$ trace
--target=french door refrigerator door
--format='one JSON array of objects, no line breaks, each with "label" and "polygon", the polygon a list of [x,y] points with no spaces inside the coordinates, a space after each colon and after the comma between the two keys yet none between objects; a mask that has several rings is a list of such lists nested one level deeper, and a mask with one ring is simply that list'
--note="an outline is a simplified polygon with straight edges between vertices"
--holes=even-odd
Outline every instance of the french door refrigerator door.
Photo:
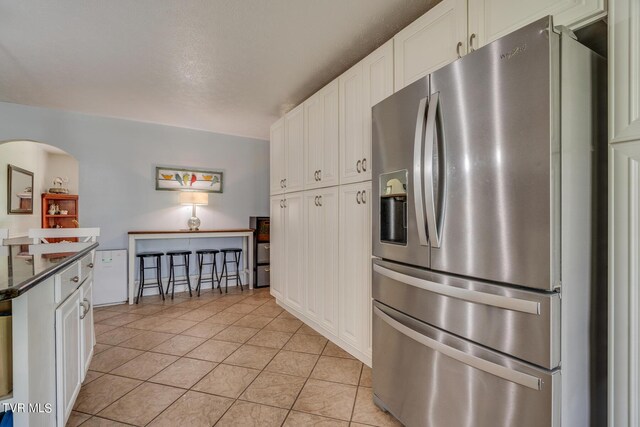
[{"label": "french door refrigerator door", "polygon": [[372,197],[373,201],[372,224],[372,251],[374,256],[399,262],[425,267],[429,267],[429,252],[423,192],[424,180],[423,168],[425,132],[427,105],[429,94],[427,77],[417,81],[374,106],[372,110],[373,127],[372,132]]},{"label": "french door refrigerator door", "polygon": [[375,301],[373,310],[374,338],[373,342],[374,384],[374,402],[390,412],[407,427],[429,426],[434,427],[465,426],[484,427],[540,427],[559,426],[560,371],[547,371],[474,344],[421,322]]},{"label": "french door refrigerator door", "polygon": [[[492,43],[433,73],[430,77],[430,100],[427,115],[425,147],[441,147],[437,162],[425,161],[426,169],[425,204],[431,247],[431,268],[442,272],[550,291],[560,285],[554,273],[558,271],[559,258],[556,227],[559,223],[554,200],[559,197],[559,143],[556,129],[558,119],[557,114],[558,50],[559,36],[552,31],[547,17]],[[428,165],[443,162],[444,168],[439,170]]]}]

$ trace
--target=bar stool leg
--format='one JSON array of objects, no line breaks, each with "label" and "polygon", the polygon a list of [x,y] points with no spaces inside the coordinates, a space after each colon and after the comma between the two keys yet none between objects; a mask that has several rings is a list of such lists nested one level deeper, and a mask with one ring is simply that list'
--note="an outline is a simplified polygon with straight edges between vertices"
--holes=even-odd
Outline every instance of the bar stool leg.
[{"label": "bar stool leg", "polygon": [[[228,274],[227,263],[226,252],[223,252],[222,257],[223,257],[222,264],[223,262],[221,276],[221,280],[222,279],[224,278],[225,282],[225,293],[228,293]],[[221,281],[220,283],[220,288],[221,286]]]},{"label": "bar stool leg", "polygon": [[202,266],[204,259],[203,261],[204,255],[202,254],[197,254],[196,256],[198,271],[198,279],[196,289],[198,298],[199,297],[200,297],[201,284],[202,280],[202,270],[203,266]]},{"label": "bar stool leg", "polygon": [[243,287],[242,282],[240,276],[239,265],[240,267],[241,252],[234,253],[234,255],[236,263],[236,278],[237,284],[239,283],[241,290],[242,293],[243,291]]},{"label": "bar stool leg", "polygon": [[212,257],[213,262],[211,275],[212,277],[212,291],[215,291],[215,283],[216,279],[217,279],[219,291],[221,295],[222,292],[221,287],[220,277],[218,276],[217,265],[217,254],[213,252]]},{"label": "bar stool leg", "polygon": [[174,299],[175,285],[175,281],[176,281],[175,277],[174,264],[173,260],[173,256],[170,256],[170,281],[173,280],[172,286],[171,289],[171,297],[172,301]]},{"label": "bar stool leg", "polygon": [[161,279],[161,259],[160,255],[155,257],[156,267],[156,273],[157,283],[160,295],[161,296],[163,301],[165,301],[165,299],[162,282]]},{"label": "bar stool leg", "polygon": [[139,299],[141,295],[143,286],[144,278],[144,264],[143,259],[141,256],[139,259],[139,269],[140,267],[139,274],[139,286],[137,292],[135,303],[135,304],[139,304]]},{"label": "bar stool leg", "polygon": [[190,271],[189,264],[190,256],[191,255],[187,254],[183,256],[184,260],[186,279],[190,297],[192,297],[192,291],[190,281]]}]

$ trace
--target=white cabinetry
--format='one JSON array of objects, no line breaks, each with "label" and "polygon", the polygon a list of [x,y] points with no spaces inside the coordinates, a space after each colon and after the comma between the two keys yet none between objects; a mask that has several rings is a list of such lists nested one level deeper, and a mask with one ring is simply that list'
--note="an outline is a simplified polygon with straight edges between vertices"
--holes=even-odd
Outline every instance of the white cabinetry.
[{"label": "white cabinetry", "polygon": [[411,83],[464,55],[467,51],[467,0],[443,0],[424,15],[405,28],[394,37],[395,64],[395,92]]},{"label": "white cabinetry", "polygon": [[304,183],[305,189],[309,189],[337,185],[339,181],[338,151],[339,145],[339,100],[338,81],[335,80],[308,99],[304,104]]},{"label": "white cabinetry", "polygon": [[547,15],[553,15],[555,25],[563,25],[573,28],[577,28],[606,15],[604,0],[447,0],[443,0],[424,15],[405,28],[394,37],[395,47],[395,92],[400,89],[468,53],[515,30]]},{"label": "white cabinetry", "polygon": [[564,25],[574,29],[580,27],[606,14],[603,0],[541,0],[533,1],[521,0],[517,1],[509,0],[468,0],[469,15],[469,37],[474,39],[469,41],[471,50],[476,49],[538,19],[552,14],[554,25]]},{"label": "white cabinetry", "polygon": [[81,347],[82,375],[81,380],[84,381],[87,372],[92,358],[95,342],[95,337],[93,315],[93,278],[91,275],[83,284],[80,289],[81,293],[80,297],[81,311]]},{"label": "white cabinetry", "polygon": [[286,177],[285,154],[284,116],[271,126],[270,133],[270,194],[280,194],[284,192],[284,180]]},{"label": "white cabinetry", "polygon": [[57,405],[57,420],[59,426],[64,426],[70,414],[81,386],[82,378],[81,321],[81,290],[77,289],[55,310],[56,348]]},{"label": "white cabinetry", "polygon": [[334,334],[338,334],[338,275],[339,251],[338,244],[339,232],[338,186],[320,190],[304,192],[304,201],[305,264],[306,296],[306,314],[312,319]]},{"label": "white cabinetry", "polygon": [[295,108],[285,115],[284,121],[285,133],[285,162],[286,174],[284,180],[284,188],[285,192],[293,192],[303,190],[303,163],[304,159],[303,155],[304,139],[304,113],[303,104]]},{"label": "white cabinetry", "polygon": [[339,248],[340,253],[339,270],[339,330],[339,337],[356,349],[364,349],[365,354],[370,357],[371,315],[371,216],[371,182],[349,185],[340,187],[340,231]]},{"label": "white cabinetry", "polygon": [[279,196],[272,196],[270,200],[270,267],[271,271],[270,282],[270,293],[277,299],[282,299],[283,295],[286,264],[283,262],[284,258],[285,236],[284,211],[284,197]]},{"label": "white cabinetry", "polygon": [[344,184],[371,180],[371,107],[393,93],[393,40],[390,40],[346,72],[339,78],[340,90],[340,183]]},{"label": "white cabinetry", "polygon": [[618,0],[610,2],[609,21],[609,63],[609,116],[610,142],[618,142],[634,140],[640,140],[640,6],[637,0]]},{"label": "white cabinetry", "polygon": [[270,135],[270,194],[277,194],[298,191],[303,189],[303,155],[304,133],[304,113],[303,106],[301,105],[291,111],[271,126]]}]

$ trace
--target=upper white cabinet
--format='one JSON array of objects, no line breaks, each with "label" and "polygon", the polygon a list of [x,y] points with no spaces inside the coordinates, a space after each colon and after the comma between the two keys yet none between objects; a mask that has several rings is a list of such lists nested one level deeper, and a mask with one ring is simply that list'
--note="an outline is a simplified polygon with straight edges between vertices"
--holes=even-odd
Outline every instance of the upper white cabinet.
[{"label": "upper white cabinet", "polygon": [[335,80],[315,94],[304,103],[304,189],[310,189],[335,185],[339,184],[339,168],[338,164],[339,140],[339,88],[338,81]]},{"label": "upper white cabinet", "polygon": [[284,180],[284,186],[285,192],[293,192],[303,190],[303,170],[304,124],[304,112],[303,105],[300,105],[285,115],[284,128],[285,126],[285,156],[286,174]]},{"label": "upper white cabinet", "polygon": [[534,1],[526,0],[468,0],[469,16],[469,46],[471,50],[475,49],[507,34],[523,26],[547,15],[553,15],[554,25],[564,25],[571,28],[578,28],[606,14],[604,0],[538,0]]},{"label": "upper white cabinet", "polygon": [[285,144],[284,121],[284,116],[271,126],[270,133],[270,194],[280,194],[284,192],[284,180],[286,177],[285,154]]},{"label": "upper white cabinet", "polygon": [[340,101],[340,183],[344,184],[371,180],[371,107],[393,93],[393,40],[390,40],[367,57],[339,77]]},{"label": "upper white cabinet", "polygon": [[271,194],[281,194],[287,192],[299,191],[303,189],[304,114],[303,104],[291,111],[271,126],[270,137],[270,190]]},{"label": "upper white cabinet", "polygon": [[609,47],[608,51],[609,79],[609,142],[621,142],[635,140],[640,140],[640,10],[637,0],[617,0],[609,2]]},{"label": "upper white cabinet", "polygon": [[338,334],[338,275],[339,249],[338,245],[339,231],[338,187],[332,187],[319,190],[304,192],[305,268],[306,290],[306,314],[333,334]]},{"label": "upper white cabinet", "polygon": [[400,32],[394,37],[395,45],[395,90],[397,91],[462,56],[494,40],[547,15],[553,15],[555,25],[563,25],[573,28],[577,28],[606,15],[604,0],[444,0]]},{"label": "upper white cabinet", "polygon": [[464,55],[467,51],[467,0],[444,0],[424,15],[405,28],[394,37],[395,63],[395,91],[399,90],[411,83]]}]

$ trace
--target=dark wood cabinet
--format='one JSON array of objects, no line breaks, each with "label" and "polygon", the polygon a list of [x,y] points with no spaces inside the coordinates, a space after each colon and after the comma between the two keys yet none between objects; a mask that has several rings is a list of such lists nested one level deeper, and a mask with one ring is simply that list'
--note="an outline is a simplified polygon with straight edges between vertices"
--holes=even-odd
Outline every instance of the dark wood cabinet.
[{"label": "dark wood cabinet", "polygon": [[250,228],[254,230],[254,246],[253,250],[254,258],[253,262],[254,270],[254,282],[253,284],[255,288],[268,287],[270,284],[270,217],[250,217]]},{"label": "dark wood cabinet", "polygon": [[[41,206],[42,214],[41,228],[74,228],[79,227],[78,218],[78,195],[63,194],[43,193]],[[47,239],[52,243],[63,240],[61,239]],[[63,239],[69,240],[77,241],[77,239]],[[52,211],[52,206],[57,207]]]}]

